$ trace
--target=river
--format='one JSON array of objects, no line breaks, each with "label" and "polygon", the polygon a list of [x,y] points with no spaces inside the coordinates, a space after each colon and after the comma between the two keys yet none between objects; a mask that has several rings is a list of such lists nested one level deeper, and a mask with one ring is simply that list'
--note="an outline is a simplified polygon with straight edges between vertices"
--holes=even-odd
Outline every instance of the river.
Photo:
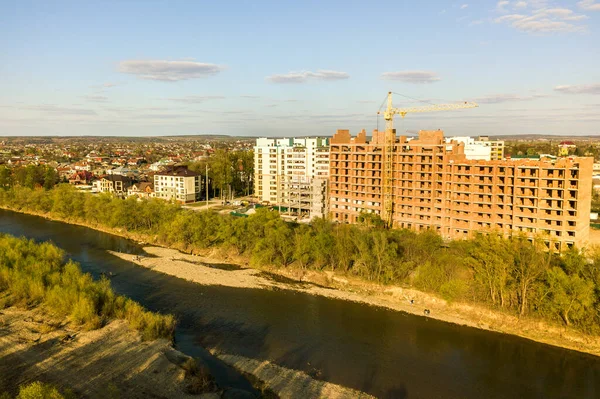
[{"label": "river", "polygon": [[103,272],[113,272],[112,284],[115,291],[133,298],[151,310],[172,313],[179,319],[175,336],[177,348],[190,355],[207,359],[222,380],[240,388],[247,388],[247,382],[207,355],[205,348],[214,348],[224,352],[273,362],[285,367],[306,371],[324,380],[363,391],[381,398],[600,398],[600,358],[515,337],[451,324],[421,317],[365,305],[293,292],[230,288],[217,286],[202,286],[140,267],[109,254],[107,250],[142,254],[142,249],[131,241],[87,228],[48,220],[38,217],[0,210],[0,231],[37,240],[50,240],[63,249],[87,271],[97,277]]}]

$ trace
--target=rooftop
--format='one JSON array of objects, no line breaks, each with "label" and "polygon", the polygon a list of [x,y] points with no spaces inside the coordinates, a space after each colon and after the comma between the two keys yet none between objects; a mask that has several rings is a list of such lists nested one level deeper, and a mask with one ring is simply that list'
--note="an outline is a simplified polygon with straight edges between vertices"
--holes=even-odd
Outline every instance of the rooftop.
[{"label": "rooftop", "polygon": [[156,173],[155,176],[166,176],[187,177],[191,177],[200,176],[200,174],[196,172],[192,171],[185,167],[179,167],[177,168],[167,169]]}]

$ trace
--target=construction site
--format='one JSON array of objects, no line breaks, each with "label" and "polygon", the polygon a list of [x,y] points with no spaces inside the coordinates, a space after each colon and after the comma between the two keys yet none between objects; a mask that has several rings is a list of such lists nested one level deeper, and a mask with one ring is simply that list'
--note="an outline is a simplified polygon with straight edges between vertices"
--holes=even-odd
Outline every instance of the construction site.
[{"label": "construction site", "polygon": [[419,230],[434,229],[446,238],[462,238],[471,236],[474,232],[496,230],[506,235],[521,232],[531,237],[542,234],[548,247],[559,250],[588,242],[592,167],[594,161],[590,158],[559,159],[555,161],[492,161],[466,160],[463,143],[446,142],[442,131],[420,131],[418,139],[407,140],[404,136],[397,138],[392,131],[391,169],[385,162],[386,146],[390,140],[386,133],[374,131],[371,141],[367,141],[364,130],[352,138],[348,130],[338,130],[331,140],[330,213],[333,219],[342,222],[355,223],[362,212],[379,214],[391,227]]},{"label": "construction site", "polygon": [[530,238],[542,236],[548,248],[561,251],[576,245],[583,246],[589,241],[589,224],[593,166],[593,157],[566,157],[555,159],[504,159],[504,142],[487,138],[445,137],[443,130],[419,131],[418,137],[397,136],[394,126],[394,116],[403,118],[409,114],[478,108],[478,104],[466,102],[407,108],[393,108],[391,91],[387,97],[387,108],[379,113],[385,118],[385,131],[375,129],[370,136],[363,130],[353,137],[348,130],[338,130],[330,140],[321,138],[289,139],[258,139],[255,148],[255,193],[265,204],[276,205],[284,213],[309,220],[315,217],[328,217],[341,223],[356,223],[362,213],[378,214],[388,227],[419,230],[433,229],[446,238],[465,238],[482,231],[498,231],[505,235],[524,234]]}]

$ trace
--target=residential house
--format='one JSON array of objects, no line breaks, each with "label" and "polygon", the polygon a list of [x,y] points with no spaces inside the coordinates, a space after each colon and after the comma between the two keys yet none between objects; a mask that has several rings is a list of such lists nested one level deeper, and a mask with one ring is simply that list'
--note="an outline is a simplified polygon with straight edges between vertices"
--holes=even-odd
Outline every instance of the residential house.
[{"label": "residential house", "polygon": [[572,141],[563,141],[559,144],[558,149],[558,155],[561,156],[567,156],[574,153],[574,152],[576,148],[576,144]]},{"label": "residential house", "polygon": [[138,182],[140,183],[135,183],[127,189],[127,196],[137,196],[141,198],[145,198],[154,197],[154,184],[151,182]]},{"label": "residential house", "polygon": [[109,192],[119,196],[124,196],[127,194],[127,190],[132,184],[132,179],[128,177],[119,175],[107,175],[98,180],[94,181],[94,187],[96,192]]},{"label": "residential house", "polygon": [[94,176],[91,172],[83,170],[80,171],[77,171],[70,176],[69,176],[68,180],[70,184],[77,185],[90,185]]}]

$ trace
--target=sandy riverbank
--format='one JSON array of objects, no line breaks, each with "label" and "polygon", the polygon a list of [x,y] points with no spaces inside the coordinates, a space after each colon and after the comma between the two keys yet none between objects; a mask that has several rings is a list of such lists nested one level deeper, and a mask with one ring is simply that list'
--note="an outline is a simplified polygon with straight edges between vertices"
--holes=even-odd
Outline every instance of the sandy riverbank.
[{"label": "sandy riverbank", "polygon": [[188,398],[199,397],[186,393],[186,387],[190,381],[186,378],[184,369],[177,364],[188,357],[172,348],[171,343],[165,339],[143,342],[137,332],[130,329],[124,321],[113,321],[101,329],[86,332],[61,320],[52,319],[40,309],[26,310],[12,307],[0,310],[0,393],[7,392],[15,393],[20,385],[38,381],[50,383],[62,389],[71,389],[78,397],[95,398],[119,397],[126,398],[146,398],[151,397],[174,398]]},{"label": "sandy riverbank", "polygon": [[[147,252],[158,257],[150,261],[134,262],[140,265],[168,274],[206,285],[214,284],[242,288],[278,288],[295,290],[317,295],[369,304],[423,316],[424,309],[431,309],[429,317],[452,323],[519,336],[539,342],[600,356],[600,337],[587,335],[576,330],[529,318],[520,318],[481,306],[461,303],[449,303],[434,295],[403,287],[385,286],[343,276],[337,276],[332,272],[299,272],[294,268],[269,270],[271,273],[295,280],[303,280],[290,283],[279,283],[261,275],[261,271],[249,268],[238,259],[231,261],[220,256],[211,257],[195,256],[181,253],[179,250],[161,247],[151,246],[145,248]],[[39,216],[52,220],[83,226],[136,241],[152,243],[156,240],[143,234],[52,217],[43,213],[25,212],[4,207],[0,207],[6,210]],[[220,265],[232,264],[244,270],[232,272],[204,266],[197,263]],[[132,262],[132,255],[114,254]],[[327,288],[306,284],[308,282],[313,282]],[[414,306],[410,304],[409,299],[415,300]],[[597,238],[600,243],[600,231]]]},{"label": "sandy riverbank", "polygon": [[[431,318],[462,325],[519,336],[539,342],[600,356],[600,337],[589,336],[577,331],[532,319],[523,319],[479,306],[461,303],[450,303],[436,296],[411,289],[395,286],[385,286],[339,276],[331,272],[318,272],[310,271],[302,274],[302,281],[298,280],[298,271],[293,269],[263,271],[246,267],[240,264],[228,263],[221,259],[185,254],[177,250],[161,247],[147,246],[143,248],[150,257],[135,258],[133,255],[111,252],[116,256],[159,272],[171,275],[204,285],[217,285],[240,288],[285,289],[337,299],[353,301],[423,316],[425,309],[429,309]],[[409,303],[412,298],[414,304]]]},{"label": "sandy riverbank", "polygon": [[270,390],[283,399],[307,398],[318,399],[374,399],[374,397],[365,393],[335,384],[314,379],[310,376],[303,372],[282,367],[267,361],[261,361],[241,356],[213,352],[213,354],[226,363],[243,372],[254,376],[263,382]]}]

